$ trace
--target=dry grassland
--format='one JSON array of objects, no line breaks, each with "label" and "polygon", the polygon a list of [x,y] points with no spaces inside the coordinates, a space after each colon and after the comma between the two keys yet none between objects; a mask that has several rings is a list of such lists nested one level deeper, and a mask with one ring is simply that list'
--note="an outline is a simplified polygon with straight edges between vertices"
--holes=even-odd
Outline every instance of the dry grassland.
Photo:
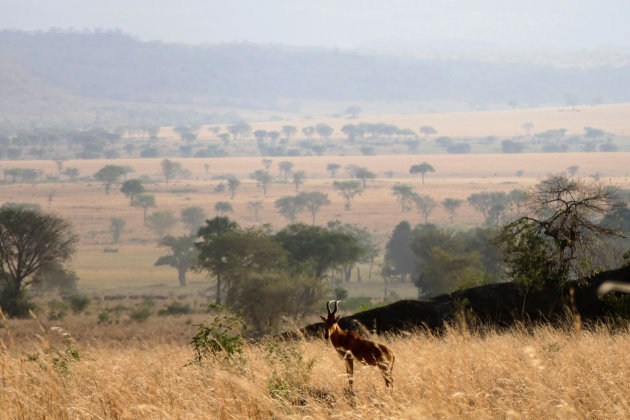
[{"label": "dry grassland", "polygon": [[[493,111],[438,113],[384,115],[365,115],[357,119],[337,118],[316,118],[311,120],[262,122],[252,124],[253,130],[279,130],[284,125],[293,125],[299,129],[296,138],[303,138],[302,127],[314,126],[318,123],[329,124],[338,134],[344,125],[363,123],[385,123],[395,125],[402,129],[407,128],[416,131],[422,126],[431,126],[437,130],[438,136],[464,137],[507,136],[526,135],[526,130],[522,127],[525,122],[533,122],[532,134],[552,129],[565,128],[568,134],[583,134],[585,126],[596,127],[620,136],[630,136],[630,104],[609,104],[594,106],[578,106],[575,111],[566,107],[554,107]],[[159,134],[173,136],[172,130],[166,129]]]},{"label": "dry grassland", "polygon": [[[199,418],[226,419],[257,418],[305,418],[490,419],[551,418],[564,419],[618,419],[630,417],[630,378],[627,368],[630,364],[630,333],[627,329],[613,333],[604,328],[578,333],[541,326],[530,330],[519,328],[500,334],[472,335],[451,330],[441,337],[422,334],[381,337],[396,353],[393,390],[387,390],[375,368],[355,367],[355,393],[348,393],[343,363],[336,355],[331,345],[323,340],[278,343],[266,342],[246,345],[242,362],[226,362],[220,358],[193,363],[193,351],[181,337],[173,336],[173,321],[150,321],[137,328],[138,336],[131,336],[124,325],[109,327],[112,335],[94,339],[80,327],[69,327],[70,334],[83,337],[70,344],[75,353],[66,352],[59,330],[45,329],[36,338],[37,324],[32,321],[10,321],[10,331],[21,331],[21,336],[12,340],[6,329],[1,330],[0,365],[2,388],[0,395],[0,417],[8,419],[52,418],[139,419]],[[118,339],[115,330],[120,328],[128,334]],[[184,331],[192,336],[194,326],[179,328]]]},{"label": "dry grassland", "polygon": [[[399,182],[412,185],[417,193],[431,195],[438,203],[449,196],[465,200],[472,193],[483,191],[505,191],[529,188],[546,175],[564,170],[571,165],[579,165],[578,175],[586,177],[597,172],[602,173],[604,180],[623,188],[630,188],[630,153],[604,153],[448,155],[334,156],[273,158],[271,173],[278,177],[278,163],[286,159],[294,163],[294,170],[304,170],[308,176],[300,191],[321,191],[328,194],[332,204],[322,207],[315,220],[319,225],[337,219],[345,223],[355,223],[367,227],[377,235],[383,245],[396,224],[405,219],[414,224],[423,222],[422,216],[414,210],[404,214],[391,191],[393,185]],[[132,207],[115,185],[108,197],[99,182],[74,183],[7,184],[0,186],[3,202],[19,202],[38,203],[44,208],[71,220],[81,239],[73,265],[81,279],[81,286],[87,290],[111,291],[137,285],[169,286],[175,284],[175,270],[163,267],[153,267],[153,263],[166,251],[156,246],[156,235],[142,223],[142,209]],[[245,227],[268,222],[278,229],[289,223],[275,210],[274,201],[281,197],[295,194],[294,184],[278,182],[270,185],[266,197],[248,175],[262,167],[261,158],[222,158],[208,159],[192,158],[188,159],[174,159],[192,172],[192,180],[176,180],[167,185],[160,179],[160,159],[134,159],[67,161],[65,167],[77,167],[82,175],[92,174],[107,164],[126,165],[136,170],[129,177],[148,176],[160,182],[146,185],[148,192],[155,195],[158,207],[147,212],[170,210],[178,216],[181,209],[192,206],[201,206],[209,217],[215,216],[214,204],[219,201],[229,201],[235,210],[229,216]],[[326,169],[327,163],[339,163],[342,168],[335,179],[348,179],[344,167],[351,164],[365,167],[377,174],[377,179],[369,181],[366,190],[354,198],[351,211],[344,210],[343,198],[331,187],[334,180]],[[482,222],[482,215],[464,203],[454,218],[454,229],[471,227]],[[238,177],[242,183],[232,201],[228,192],[214,193],[214,187],[222,181],[212,178],[229,174]],[[2,168],[13,167],[37,168],[53,175],[57,170],[53,161],[2,161]],[[111,216],[127,220],[120,244],[112,245],[109,227]],[[408,174],[409,166],[425,161],[435,166],[436,172],[427,174],[424,186],[418,177]],[[448,226],[448,214],[439,206],[428,220]],[[258,223],[247,203],[257,200],[264,202]],[[298,216],[298,221],[311,224],[311,215],[305,212]],[[207,282],[204,275],[191,273],[192,282]],[[119,253],[103,253],[105,247],[118,247]],[[184,234],[183,227],[179,226],[171,233]],[[525,171],[522,177],[515,176],[518,169]],[[49,204],[48,195],[54,191],[53,201]],[[210,171],[206,175],[204,164],[210,164]],[[393,171],[391,179],[384,174]]]}]

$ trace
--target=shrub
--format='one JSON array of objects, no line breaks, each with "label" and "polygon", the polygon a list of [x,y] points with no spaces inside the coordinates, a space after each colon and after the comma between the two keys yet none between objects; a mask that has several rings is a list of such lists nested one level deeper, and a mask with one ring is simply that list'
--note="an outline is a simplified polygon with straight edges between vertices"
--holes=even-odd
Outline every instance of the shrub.
[{"label": "shrub", "polygon": [[84,295],[75,295],[70,297],[69,302],[70,307],[75,314],[80,313],[88,307],[91,301],[90,298]]},{"label": "shrub", "polygon": [[178,301],[174,301],[165,308],[158,311],[159,316],[169,315],[173,315],[188,314],[191,312],[191,308],[190,304],[184,304]]},{"label": "shrub", "polygon": [[214,320],[209,326],[202,323],[197,325],[198,329],[198,333],[193,337],[191,343],[196,354],[196,360],[200,362],[207,357],[218,357],[227,361],[242,360],[244,342],[242,334],[247,328],[246,323],[237,315],[228,311],[219,305],[211,304],[209,307],[210,311],[215,314]]}]

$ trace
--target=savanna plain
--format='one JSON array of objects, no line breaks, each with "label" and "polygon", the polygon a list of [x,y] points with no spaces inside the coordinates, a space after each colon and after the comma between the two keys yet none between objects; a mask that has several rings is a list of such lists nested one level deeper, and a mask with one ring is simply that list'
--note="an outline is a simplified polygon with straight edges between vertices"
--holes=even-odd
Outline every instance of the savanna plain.
[{"label": "savanna plain", "polygon": [[[630,418],[630,331],[627,326],[596,325],[577,331],[570,322],[565,326],[518,326],[504,332],[487,329],[471,332],[465,322],[448,327],[442,336],[421,331],[370,338],[387,343],[396,354],[393,389],[386,388],[376,368],[356,367],[354,389],[349,391],[343,362],[324,338],[287,341],[264,338],[245,342],[241,351],[226,357],[225,351],[197,358],[191,343],[200,322],[208,322],[213,316],[205,312],[214,281],[203,273],[189,273],[189,286],[179,287],[174,269],[153,266],[165,250],[157,246],[157,235],[144,225],[142,208],[132,207],[115,185],[107,196],[101,183],[88,179],[77,182],[8,183],[1,185],[2,202],[34,203],[71,221],[81,239],[72,266],[79,278],[78,289],[93,300],[83,313],[62,316],[44,298],[37,302],[41,309],[25,320],[3,319],[0,334],[0,418],[341,418],[574,418],[579,419]],[[299,190],[327,192],[331,203],[316,214],[316,225],[334,220],[366,226],[384,245],[397,222],[424,223],[424,217],[415,210],[403,212],[391,189],[400,182],[440,202],[447,198],[466,199],[472,192],[526,190],[548,175],[577,165],[577,177],[595,176],[621,188],[630,189],[629,151],[607,153],[419,154],[272,157],[271,171],[277,179],[265,194],[249,174],[263,167],[262,157],[172,158],[190,171],[190,177],[163,182],[159,159],[66,160],[63,164],[88,177],[109,163],[133,168],[132,177],[145,176],[147,192],[156,196],[157,208],[178,214],[183,207],[200,206],[212,218],[217,201],[230,202],[234,211],[228,215],[244,227],[268,222],[276,230],[289,223],[274,208],[275,199],[296,194],[296,185],[280,179],[277,163],[288,161],[308,175]],[[524,120],[534,120],[535,126],[551,128],[558,111],[553,109],[536,117],[537,110],[462,115],[458,121],[445,116],[401,117],[396,124],[432,124],[440,133],[486,135],[512,135]],[[351,165],[365,167],[376,174],[348,210],[332,182],[349,178],[343,169]],[[483,216],[464,203],[451,222],[446,210],[437,207],[429,221],[460,231],[482,223]],[[571,132],[589,124],[627,136],[629,132],[624,112],[608,113],[610,120],[582,121],[589,108],[579,113],[561,113],[562,118],[579,118],[574,125],[562,122]],[[125,309],[138,304],[139,296],[155,310],[176,299],[190,304],[193,310],[185,315],[140,317]],[[383,301],[383,281],[376,269],[373,277],[359,282],[355,275],[345,285],[350,295]],[[1,161],[2,168],[29,167],[53,174],[59,170],[55,161]],[[114,215],[127,221],[119,242],[113,245],[108,223]],[[216,188],[229,174],[242,181],[233,198]],[[389,285],[400,298],[416,298],[418,289],[409,283]],[[422,180],[408,169],[424,161],[436,168]],[[248,203],[262,201],[258,221]],[[171,130],[162,128],[166,142],[178,142]],[[326,167],[332,162],[341,166],[335,178]],[[297,221],[312,223],[311,214],[301,213]],[[255,128],[270,129],[284,124],[267,122]],[[497,120],[498,134],[483,125]],[[302,327],[287,321],[286,330]],[[120,298],[113,302],[104,299],[113,294]],[[184,234],[182,225],[173,230]]]}]

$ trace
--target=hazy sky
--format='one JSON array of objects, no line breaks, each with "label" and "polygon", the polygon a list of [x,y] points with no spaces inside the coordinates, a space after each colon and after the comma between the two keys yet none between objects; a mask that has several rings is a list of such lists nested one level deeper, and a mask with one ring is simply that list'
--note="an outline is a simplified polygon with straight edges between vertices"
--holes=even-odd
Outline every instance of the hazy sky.
[{"label": "hazy sky", "polygon": [[117,0],[0,0],[0,29],[46,30],[51,27],[82,29],[89,28],[120,29],[143,40],[158,40],[196,44],[238,41],[332,47],[371,47],[452,46],[469,47],[483,46],[545,48],[590,48],[602,46],[630,46],[630,0],[331,0]]}]

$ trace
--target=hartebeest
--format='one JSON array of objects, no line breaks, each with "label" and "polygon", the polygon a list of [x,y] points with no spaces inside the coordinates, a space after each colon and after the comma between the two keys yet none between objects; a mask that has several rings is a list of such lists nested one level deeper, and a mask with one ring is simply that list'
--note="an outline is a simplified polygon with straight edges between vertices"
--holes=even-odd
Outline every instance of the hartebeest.
[{"label": "hartebeest", "polygon": [[361,335],[354,331],[348,331],[341,328],[338,323],[340,317],[335,315],[337,311],[339,301],[335,301],[335,306],[333,311],[329,310],[331,301],[327,302],[327,310],[328,314],[327,318],[321,317],[325,324],[325,338],[329,339],[340,357],[345,361],[350,387],[353,385],[353,361],[356,360],[367,365],[376,366],[381,370],[387,387],[393,386],[393,382],[392,371],[395,358],[391,349],[384,345],[365,339]]}]

